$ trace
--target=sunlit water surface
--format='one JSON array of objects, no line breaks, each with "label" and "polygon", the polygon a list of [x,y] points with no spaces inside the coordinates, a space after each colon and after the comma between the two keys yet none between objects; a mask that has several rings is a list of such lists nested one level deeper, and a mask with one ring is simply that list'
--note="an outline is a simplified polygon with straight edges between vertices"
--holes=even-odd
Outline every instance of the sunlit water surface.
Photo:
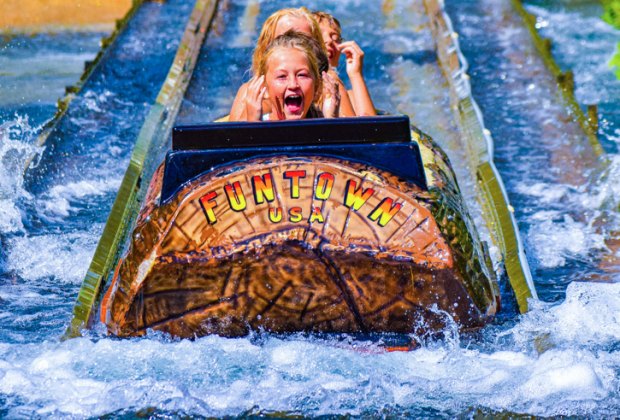
[{"label": "sunlit water surface", "polygon": [[[497,142],[498,165],[512,197],[542,299],[526,316],[504,318],[473,337],[461,337],[449,328],[443,340],[426,342],[422,336],[422,349],[407,353],[384,353],[376,343],[295,336],[286,338],[260,335],[239,339],[212,337],[180,342],[154,334],[144,339],[120,340],[105,338],[99,329],[82,338],[61,342],[82,279],[90,261],[131,150],[131,144],[156,93],[148,89],[164,78],[190,8],[171,0],[165,10],[161,4],[149,3],[140,28],[131,29],[117,54],[124,66],[103,70],[104,77],[85,86],[73,113],[51,138],[59,152],[57,160],[43,159],[41,170],[25,183],[20,170],[29,156],[40,151],[34,144],[41,125],[54,111],[50,108],[34,112],[25,102],[4,106],[0,128],[0,399],[0,417],[164,416],[169,415],[217,416],[268,413],[433,416],[504,412],[555,415],[613,416],[620,412],[620,283],[581,283],[601,275],[599,255],[611,252],[604,241],[608,232],[619,227],[611,208],[617,205],[619,180],[617,154],[593,167],[591,177],[579,185],[557,182],[534,171],[528,148],[519,148],[520,136],[500,130],[507,125],[526,126],[531,115],[519,113],[522,97],[505,87],[503,101],[497,101],[495,88],[514,76],[510,65],[493,62],[494,51],[477,48],[486,22],[466,3],[451,10],[471,70],[474,91]],[[351,0],[319,4],[341,18],[347,39],[355,39],[366,52],[366,75],[379,108],[411,114],[412,122],[450,148],[457,140],[425,22],[419,5],[395,1],[395,9],[384,16],[379,6]],[[240,24],[244,11],[243,1],[221,2],[226,12],[216,23],[217,32],[208,39],[179,116],[180,123],[205,122],[226,113],[237,86],[245,79],[254,32]],[[608,99],[601,133],[607,143],[617,142],[617,84],[588,85],[577,72],[578,97]],[[564,22],[573,11],[539,9],[546,22]],[[576,33],[548,24],[548,35],[570,40]],[[279,6],[267,1],[261,4],[260,22]],[[509,51],[510,31],[495,46]],[[83,52],[72,51],[62,61],[81,60]],[[607,39],[606,29],[592,34],[593,39]],[[524,165],[517,171],[508,162],[514,158]],[[606,214],[605,224],[589,222]],[[497,42],[488,35],[487,46]],[[570,19],[592,18],[570,15]]]}]

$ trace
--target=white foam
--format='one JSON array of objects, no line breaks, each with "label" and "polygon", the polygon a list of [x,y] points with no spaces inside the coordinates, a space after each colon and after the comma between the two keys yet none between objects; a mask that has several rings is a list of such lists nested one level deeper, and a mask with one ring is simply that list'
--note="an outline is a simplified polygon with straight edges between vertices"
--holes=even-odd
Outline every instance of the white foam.
[{"label": "white foam", "polygon": [[535,198],[543,203],[554,203],[565,197],[570,192],[570,187],[565,185],[557,184],[536,183],[532,184],[526,183],[519,183],[516,187],[517,192],[530,196]]},{"label": "white foam", "polygon": [[615,212],[620,204],[620,155],[608,155],[605,166],[603,171],[593,183],[592,187],[588,194],[584,194],[580,196],[582,205],[599,208],[603,210],[609,209]]},{"label": "white foam", "polygon": [[575,352],[580,353],[584,349],[591,350],[606,349],[620,342],[620,283],[607,283],[573,282],[567,288],[565,301],[560,304],[552,305],[537,301],[530,301],[531,309],[515,327],[502,334],[511,336],[517,344],[524,347],[538,343],[536,347],[573,348]]},{"label": "white foam", "polygon": [[584,223],[576,221],[566,213],[560,220],[548,217],[553,214],[545,210],[542,214],[533,216],[531,225],[527,235],[527,241],[533,252],[529,254],[535,256],[539,266],[549,268],[566,265],[567,259],[587,259],[589,252],[607,249],[604,236],[591,226]]},{"label": "white foam", "polygon": [[573,282],[567,288],[565,301],[551,311],[555,320],[554,336],[557,340],[568,341],[582,345],[591,345],[604,346],[620,342],[620,283],[597,283]]},{"label": "white foam", "polygon": [[519,387],[524,396],[531,400],[546,400],[554,394],[565,394],[563,398],[578,399],[600,398],[605,394],[602,389],[602,384],[591,364],[574,360],[574,354],[566,353],[549,352],[541,356],[531,377]]},{"label": "white foam", "polygon": [[28,159],[38,156],[44,149],[34,145],[33,142],[41,127],[31,127],[28,117],[23,117],[16,115],[14,120],[5,122],[0,125],[0,232],[9,233],[23,230],[21,215],[17,202],[23,198],[30,198],[29,194],[23,189],[23,175]]},{"label": "white foam", "polygon": [[105,106],[110,97],[113,97],[113,93],[108,90],[104,90],[103,92],[98,94],[90,90],[84,92],[84,93],[80,99],[89,111],[102,112],[101,106]]},{"label": "white foam", "polygon": [[[620,199],[620,155],[607,155],[600,170],[590,174],[590,181],[579,187],[541,183],[527,184],[522,183],[517,186],[517,192],[534,198],[537,202],[550,205],[551,209],[542,210],[529,216],[530,226],[527,237],[528,247],[535,252],[530,252],[541,267],[550,268],[564,266],[569,259],[588,260],[592,253],[604,252],[614,254],[616,250],[607,248],[606,240],[616,229],[620,222],[617,210]],[[558,203],[562,206],[558,210]]]},{"label": "white foam", "polygon": [[80,232],[54,235],[26,236],[13,237],[8,240],[8,246],[7,269],[16,271],[21,278],[28,280],[34,280],[46,277],[53,277],[59,282],[79,284],[83,278],[89,263],[92,258],[98,238],[98,234],[103,228],[101,224],[92,226],[91,232]]},{"label": "white foam", "polygon": [[121,178],[108,178],[110,179],[81,180],[61,185],[54,186],[40,197],[38,201],[40,203],[38,207],[42,216],[54,220],[61,218],[65,218],[76,212],[78,209],[70,203],[90,197],[102,196],[110,192],[117,191],[121,182]]},{"label": "white foam", "polygon": [[11,369],[7,369],[3,372],[4,374],[0,379],[0,392],[7,394],[19,394],[21,390],[30,388],[34,385],[28,378],[25,372],[19,370]]},{"label": "white foam", "polygon": [[19,231],[23,230],[23,225],[20,212],[16,205],[10,201],[0,201],[0,232],[10,233]]},{"label": "white foam", "polygon": [[[426,407],[443,412],[463,412],[475,405],[502,411],[528,412],[535,415],[586,414],[606,403],[605,397],[614,391],[617,381],[614,372],[620,361],[620,356],[608,353],[605,359],[586,347],[565,348],[560,341],[556,347],[540,355],[517,349],[499,349],[493,353],[436,345],[408,353],[381,353],[362,346],[361,351],[319,340],[296,338],[285,340],[270,338],[258,346],[247,339],[204,338],[193,341],[173,341],[153,337],[143,340],[76,339],[65,342],[23,345],[13,344],[4,352],[0,347],[0,390],[7,395],[18,397],[37,407],[40,413],[70,416],[99,416],[137,407],[156,407],[167,411],[184,410],[195,415],[210,416],[238,415],[251,410],[303,412],[309,415],[347,414],[358,415],[364,412],[379,412],[386,407]],[[542,326],[542,319],[533,326],[538,331]]]}]

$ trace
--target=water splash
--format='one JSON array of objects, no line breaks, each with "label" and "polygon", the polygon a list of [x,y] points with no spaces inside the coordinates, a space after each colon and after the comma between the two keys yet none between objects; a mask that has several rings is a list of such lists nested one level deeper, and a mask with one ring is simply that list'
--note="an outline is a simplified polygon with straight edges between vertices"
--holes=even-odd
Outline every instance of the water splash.
[{"label": "water splash", "polygon": [[52,187],[38,198],[38,203],[37,208],[41,217],[49,221],[58,221],[75,214],[86,206],[85,199],[92,199],[114,193],[118,190],[122,179],[119,177],[97,180],[82,180]]},{"label": "water splash", "polygon": [[14,119],[0,124],[0,232],[8,233],[23,230],[23,225],[18,202],[23,199],[31,199],[30,195],[23,189],[23,174],[26,166],[30,159],[39,157],[44,149],[35,145],[36,137],[41,130],[41,126],[31,126],[28,117],[16,115]]},{"label": "water splash", "polygon": [[546,348],[565,349],[571,349],[575,352],[586,351],[615,351],[620,341],[620,283],[607,283],[573,282],[567,286],[565,301],[560,304],[551,304],[540,302],[531,302],[532,310],[521,317],[520,322],[510,329],[498,335],[502,337],[511,336],[518,349],[529,348],[544,338]]},{"label": "water splash", "polygon": [[587,260],[596,251],[606,249],[604,238],[592,225],[593,221],[586,223],[576,221],[569,215],[546,211],[542,211],[533,215],[531,224],[527,235],[529,248],[533,250],[539,265],[546,268],[565,266],[567,259]]},{"label": "water splash", "polygon": [[[92,259],[97,240],[90,232],[76,232],[70,233],[29,236],[16,236],[7,240],[8,256],[6,266],[8,270],[15,273],[24,280],[37,281],[43,278],[52,277],[57,282],[79,285],[83,279],[85,272],[85,263]],[[93,226],[94,230],[102,230],[102,226]]]},{"label": "water splash", "polygon": [[[145,339],[121,340],[79,338],[60,343],[0,345],[0,391],[21,404],[10,404],[9,415],[16,415],[19,410],[63,416],[99,416],[112,413],[130,415],[148,406],[168,415],[187,413],[205,416],[237,415],[249,412],[283,412],[310,415],[376,415],[386,410],[396,413],[416,412],[458,415],[474,406],[499,411],[524,412],[542,415],[605,413],[619,406],[613,393],[618,381],[613,372],[620,366],[620,356],[604,349],[620,338],[615,315],[620,298],[610,304],[602,298],[619,290],[597,290],[587,283],[580,292],[571,288],[566,304],[536,308],[509,332],[513,340],[490,351],[446,346],[436,342],[413,352],[399,353],[379,352],[371,343],[352,346],[309,337],[228,339],[214,336],[193,340],[171,340],[155,335]],[[550,332],[555,346],[540,355],[532,349],[533,339],[542,332]],[[578,333],[594,325],[593,335]],[[593,312],[591,303],[603,305]]]},{"label": "water splash", "polygon": [[608,155],[601,161],[601,167],[591,173],[587,182],[577,187],[563,184],[553,184],[540,182],[533,184],[521,183],[516,187],[517,192],[545,206],[541,209],[528,214],[529,229],[526,233],[528,247],[533,250],[533,256],[539,267],[550,268],[565,266],[568,261],[587,261],[612,257],[617,263],[606,263],[605,270],[620,271],[620,256],[618,248],[615,243],[620,225],[618,210],[620,203],[620,155]]}]

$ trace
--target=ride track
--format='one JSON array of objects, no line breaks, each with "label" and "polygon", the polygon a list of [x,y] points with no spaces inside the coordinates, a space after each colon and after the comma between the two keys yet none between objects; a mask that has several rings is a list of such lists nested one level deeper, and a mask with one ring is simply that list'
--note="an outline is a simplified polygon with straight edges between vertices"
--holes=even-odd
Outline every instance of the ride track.
[{"label": "ride track", "polygon": [[[402,51],[389,46],[384,53],[401,58],[393,59],[388,71],[393,80],[391,89],[399,91],[391,105],[399,111],[410,114],[413,122],[423,121],[425,114],[438,114],[433,127],[425,127],[448,153],[453,161],[461,186],[466,185],[469,205],[479,212],[478,224],[483,220],[488,230],[486,235],[499,250],[495,263],[506,273],[520,312],[528,311],[528,299],[537,297],[514,218],[502,181],[493,162],[493,140],[484,126],[481,113],[471,94],[466,62],[459,50],[458,38],[440,0],[428,0],[408,7],[405,16],[395,14],[395,1],[385,0],[381,6],[385,26],[407,36],[422,38],[422,46],[431,41],[436,59],[413,51]],[[80,290],[67,337],[78,336],[83,328],[88,326],[105,284],[110,278],[112,269],[126,248],[127,235],[133,225],[150,178],[169,145],[171,128],[175,123],[202,114],[202,121],[209,120],[198,103],[201,96],[222,93],[204,82],[209,78],[223,76],[212,72],[203,72],[193,77],[193,70],[218,51],[211,51],[209,43],[202,45],[207,37],[226,37],[226,31],[236,30],[236,45],[248,49],[261,21],[258,17],[262,13],[270,14],[273,10],[261,10],[261,3],[249,0],[238,19],[241,32],[227,21],[226,10],[235,6],[224,0],[197,0],[187,22],[181,42],[157,97],[144,117],[127,169],[94,256]],[[104,67],[124,64],[107,62],[105,56],[113,54],[122,33],[143,4],[137,1],[128,18],[124,19],[110,39],[112,40],[93,65],[88,67],[78,88],[68,90],[73,95],[80,96],[80,87]],[[413,56],[432,63],[428,66],[422,66],[418,74],[411,78],[403,62]],[[42,139],[42,144],[50,138],[54,150],[54,129],[71,106],[70,100],[66,99],[67,108],[62,108]],[[403,104],[417,85],[427,88],[426,102]],[[41,179],[45,164],[27,174],[31,180]],[[572,109],[586,129],[593,127],[577,108]],[[221,114],[228,103],[209,110]],[[574,102],[565,84],[563,89],[568,96],[562,99]],[[379,93],[379,105],[386,101]],[[234,76],[229,86],[237,86]],[[560,83],[567,78],[558,77]],[[167,7],[165,2],[158,7]],[[518,11],[521,6],[515,2]],[[597,146],[593,143],[596,155]]]}]

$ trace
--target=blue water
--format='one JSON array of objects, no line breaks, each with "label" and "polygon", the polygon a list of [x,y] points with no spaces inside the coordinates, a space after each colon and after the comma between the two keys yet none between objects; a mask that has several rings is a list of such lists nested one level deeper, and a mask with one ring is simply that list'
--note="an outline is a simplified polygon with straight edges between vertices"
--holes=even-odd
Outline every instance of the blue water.
[{"label": "blue water", "polygon": [[[529,35],[509,5],[491,7],[492,1],[450,3],[448,10],[454,17],[455,28],[461,33],[461,47],[469,62],[473,93],[483,112],[486,124],[495,138],[496,164],[503,178],[527,247],[528,258],[542,299],[546,301],[562,301],[567,284],[575,280],[617,280],[618,265],[604,262],[617,260],[617,249],[611,247],[606,241],[617,227],[618,185],[618,154],[611,152],[602,157],[597,157],[576,124],[558,123],[567,118],[566,110],[556,101],[555,82],[551,76],[541,72],[542,61],[529,42]],[[565,27],[552,32],[551,25],[545,35],[553,34],[563,69],[573,68],[576,74],[578,100],[584,101],[595,88],[604,91],[608,102],[600,117],[606,128],[599,133],[601,144],[616,145],[618,115],[617,111],[619,107],[618,84],[602,53],[587,68],[567,66],[572,61],[584,66],[585,61],[561,52],[564,48],[581,46],[581,56],[591,57],[593,43],[601,51],[613,52],[615,39],[620,32],[611,28],[594,15],[591,8],[582,7],[582,14],[557,8],[560,2],[556,2],[556,12],[544,12],[558,21],[581,19],[591,29],[594,22],[600,21],[598,39],[595,34],[591,43],[581,43],[581,30],[567,33]],[[598,82],[586,84],[580,70]],[[502,27],[497,34],[487,31],[488,26]],[[546,11],[538,7],[532,7],[533,11]]]},{"label": "blue water", "polygon": [[[132,142],[170,64],[191,5],[171,0],[147,4],[112,56],[124,65],[103,67],[100,78],[88,82],[67,117],[49,137],[54,159],[34,145],[41,124],[55,112],[50,106],[29,114],[38,101],[3,105],[0,126],[0,417],[132,417],[231,416],[277,413],[319,415],[446,417],[519,413],[545,416],[560,415],[611,417],[620,412],[620,291],[613,249],[608,239],[620,226],[616,217],[620,179],[617,154],[593,157],[576,129],[565,134],[553,120],[561,113],[534,53],[527,52],[524,32],[508,6],[488,0],[450,3],[449,8],[470,68],[472,88],[496,143],[497,163],[515,210],[541,299],[527,315],[505,318],[474,336],[459,336],[452,325],[440,341],[423,342],[421,350],[408,353],[385,353],[373,343],[303,337],[256,336],[242,339],[207,337],[192,341],[179,341],[156,335],[144,339],[118,340],[107,338],[97,329],[84,338],[59,341],[71,317],[72,308],[130,154]],[[412,121],[443,144],[452,156],[464,191],[470,190],[458,149],[458,131],[454,123],[421,4],[402,1],[372,3],[350,0],[316,5],[333,11],[342,21],[347,39],[355,39],[366,52],[366,76],[379,108],[411,114]],[[180,111],[179,123],[205,122],[226,113],[237,87],[245,79],[255,31],[242,24],[245,1],[221,1],[222,14],[206,44]],[[578,98],[588,104],[592,96],[601,104],[601,141],[617,144],[619,86],[599,60],[579,71],[570,54],[557,50],[563,65],[575,68]],[[545,34],[558,40],[557,45],[581,35],[560,22],[583,20],[588,28],[601,51],[613,51],[613,30],[594,24],[596,16],[587,9],[543,8],[536,3],[531,9],[543,18]],[[39,168],[24,180],[19,167],[31,153],[44,153]],[[279,4],[261,1],[259,25]],[[82,60],[83,51],[70,50],[57,61]],[[34,57],[55,42],[44,40],[27,55]],[[607,82],[586,84],[583,73],[600,75]],[[51,105],[63,88],[40,100]]]},{"label": "blue water", "polygon": [[604,145],[615,151],[620,143],[620,108],[618,104],[620,96],[620,84],[609,64],[620,38],[619,31],[599,18],[603,13],[601,2],[591,1],[569,3],[557,0],[553,1],[527,1],[529,11],[537,17],[537,27],[542,35],[556,41],[568,40],[568,42],[556,42],[553,46],[552,51],[562,69],[573,69],[576,81],[576,95],[580,104],[597,104],[599,112],[599,136]]},{"label": "blue water", "polygon": [[56,100],[65,93],[65,87],[73,85],[78,81],[83,71],[85,61],[92,60],[100,47],[100,40],[107,34],[99,32],[62,32],[53,34],[40,34],[35,36],[17,35],[0,39],[0,75],[2,82],[0,101],[0,119],[7,122],[17,115],[28,116],[30,125],[39,125],[56,113]]}]

